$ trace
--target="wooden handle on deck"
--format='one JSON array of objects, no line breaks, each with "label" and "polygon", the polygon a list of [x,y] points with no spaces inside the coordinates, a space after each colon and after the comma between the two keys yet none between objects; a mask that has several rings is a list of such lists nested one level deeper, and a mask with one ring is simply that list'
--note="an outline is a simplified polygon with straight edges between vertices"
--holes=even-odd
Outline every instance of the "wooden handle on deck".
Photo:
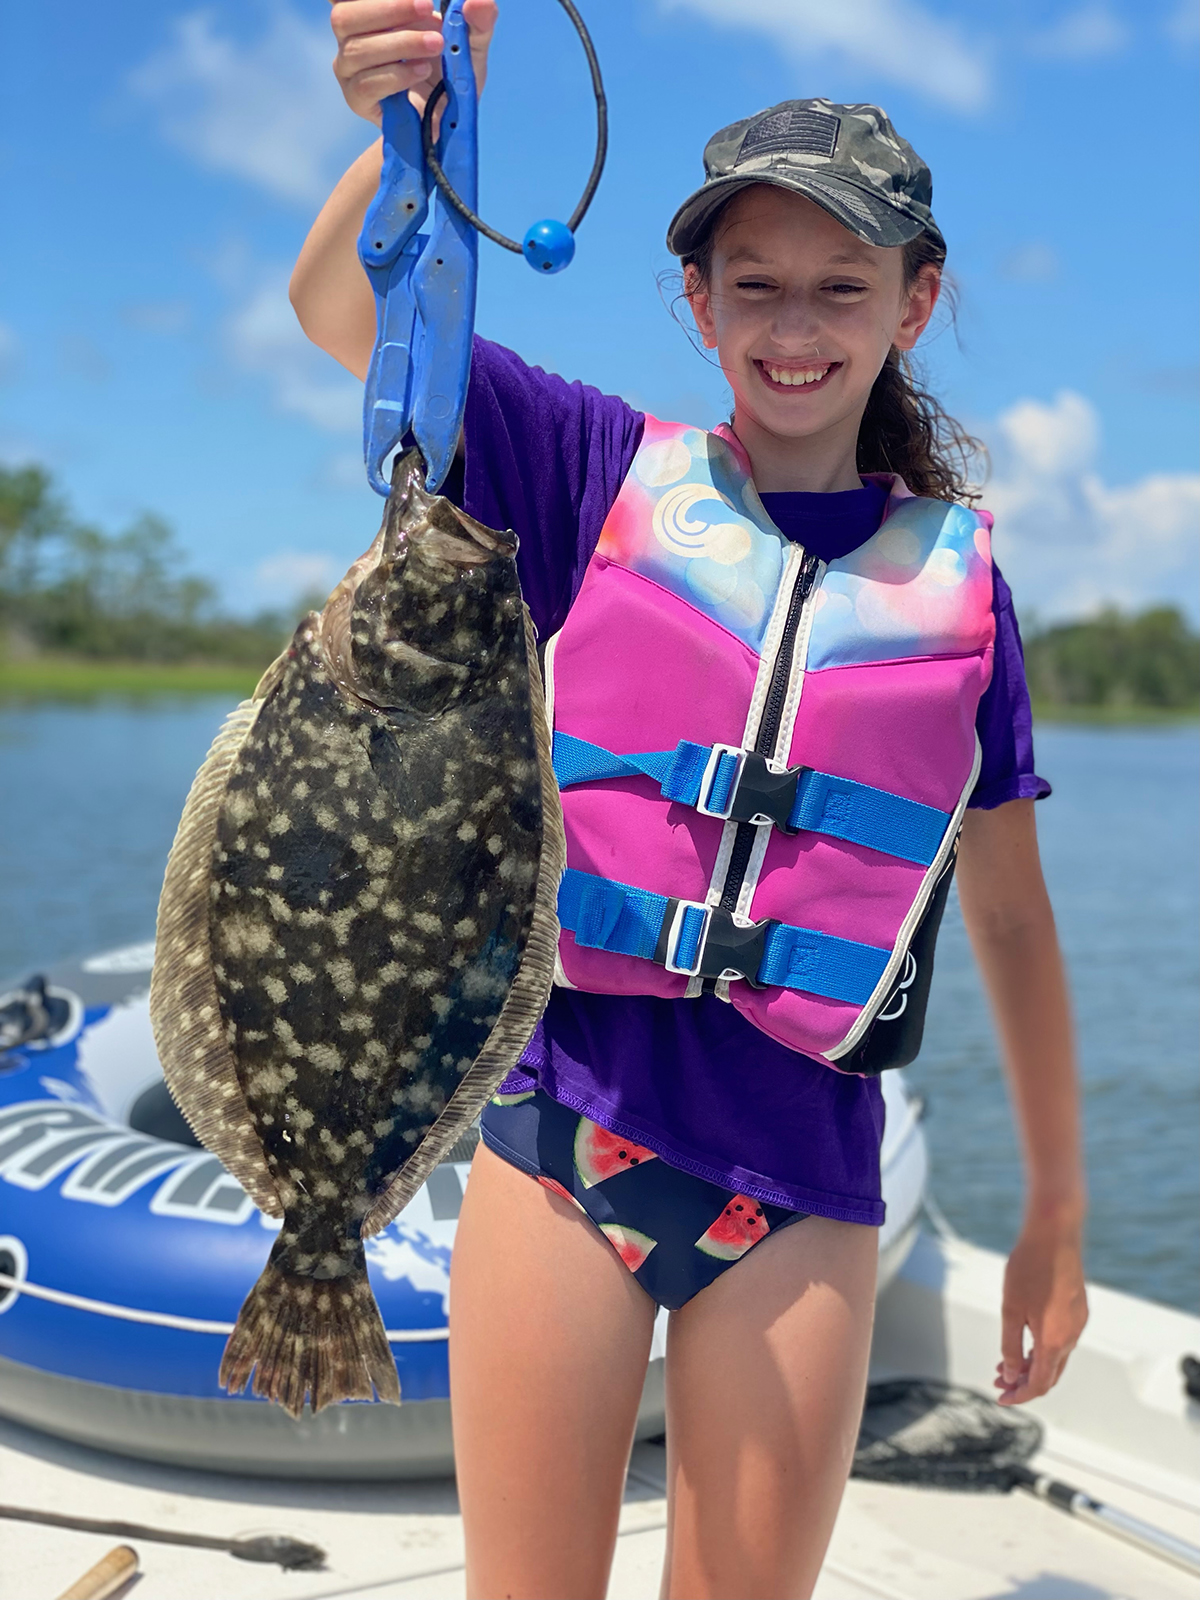
[{"label": "wooden handle on deck", "polygon": [[135,1550],[126,1544],[115,1547],[59,1596],[59,1600],[106,1600],[125,1584],[138,1571],[139,1559]]}]

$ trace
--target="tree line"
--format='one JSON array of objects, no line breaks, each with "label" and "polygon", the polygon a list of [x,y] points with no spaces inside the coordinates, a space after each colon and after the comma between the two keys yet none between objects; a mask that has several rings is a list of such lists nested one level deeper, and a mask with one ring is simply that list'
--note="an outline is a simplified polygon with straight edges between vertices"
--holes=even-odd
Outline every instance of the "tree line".
[{"label": "tree line", "polygon": [[[222,611],[215,585],[187,571],[173,532],[160,518],[145,514],[124,531],[110,535],[75,518],[42,467],[0,468],[0,647],[84,658],[160,662],[213,661],[259,667],[273,659],[304,606],[288,615],[268,610],[247,620]],[[1028,628],[1025,640],[1027,674],[1033,701],[1045,707],[1179,711],[1200,708],[1200,636],[1176,606],[1157,606],[1130,616],[1111,609],[1091,619]]]},{"label": "tree line", "polygon": [[76,518],[39,465],[0,470],[0,654],[44,654],[89,659],[169,663],[207,661],[261,667],[275,657],[297,618],[266,610],[249,619],[232,617],[221,608],[215,585],[185,570],[185,558],[170,527],[158,516],[144,514],[121,532],[107,533]]},{"label": "tree line", "polygon": [[1029,629],[1025,642],[1026,672],[1033,701],[1047,707],[1180,711],[1200,709],[1200,637],[1177,607],[1162,605],[1129,616],[1109,608],[1094,618]]}]

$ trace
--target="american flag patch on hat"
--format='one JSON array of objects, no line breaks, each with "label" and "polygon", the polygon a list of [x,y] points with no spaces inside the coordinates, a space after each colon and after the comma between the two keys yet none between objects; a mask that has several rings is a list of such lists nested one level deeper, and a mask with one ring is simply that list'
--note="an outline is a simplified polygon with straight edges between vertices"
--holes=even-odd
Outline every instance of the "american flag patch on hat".
[{"label": "american flag patch on hat", "polygon": [[769,154],[803,154],[831,158],[835,151],[841,119],[834,115],[794,105],[783,107],[771,114],[754,121],[745,135],[735,165],[748,157]]}]

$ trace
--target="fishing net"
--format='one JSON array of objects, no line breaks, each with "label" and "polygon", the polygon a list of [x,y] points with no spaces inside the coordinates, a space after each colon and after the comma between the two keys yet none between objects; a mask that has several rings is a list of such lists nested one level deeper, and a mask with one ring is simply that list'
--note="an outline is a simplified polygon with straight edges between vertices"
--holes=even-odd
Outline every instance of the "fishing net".
[{"label": "fishing net", "polygon": [[1005,1492],[1025,1477],[1025,1464],[1041,1445],[1042,1428],[1034,1418],[1000,1406],[979,1393],[933,1380],[901,1379],[870,1384],[853,1465],[853,1476],[874,1481],[964,1491]]}]

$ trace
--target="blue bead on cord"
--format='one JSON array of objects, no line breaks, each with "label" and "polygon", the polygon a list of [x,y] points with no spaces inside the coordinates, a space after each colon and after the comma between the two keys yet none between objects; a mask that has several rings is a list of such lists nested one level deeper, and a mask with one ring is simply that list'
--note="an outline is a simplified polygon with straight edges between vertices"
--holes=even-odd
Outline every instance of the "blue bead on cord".
[{"label": "blue bead on cord", "polygon": [[550,218],[533,224],[526,233],[522,242],[522,253],[531,267],[540,272],[550,274],[559,272],[570,264],[575,253],[575,237],[565,223]]}]

